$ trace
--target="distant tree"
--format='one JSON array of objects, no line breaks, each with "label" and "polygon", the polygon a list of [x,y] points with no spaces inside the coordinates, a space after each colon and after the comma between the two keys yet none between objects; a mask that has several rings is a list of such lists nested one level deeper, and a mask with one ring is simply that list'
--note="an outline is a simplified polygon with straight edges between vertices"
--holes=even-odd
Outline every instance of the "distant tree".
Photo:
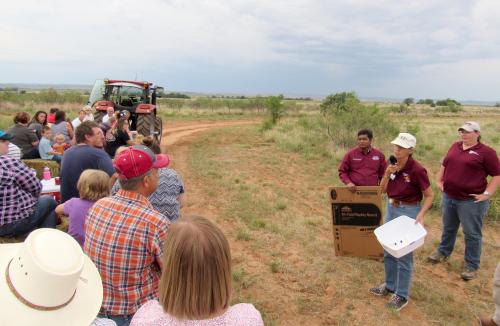
[{"label": "distant tree", "polygon": [[186,99],[190,99],[190,96],[177,92],[172,92],[164,95],[161,97],[170,98],[177,98]]},{"label": "distant tree", "polygon": [[435,105],[434,100],[432,99],[421,99],[416,103],[419,104],[423,104],[430,105],[432,107],[436,106]]},{"label": "distant tree", "polygon": [[461,103],[453,99],[449,98],[442,100],[437,100],[436,103],[437,106],[461,106]]},{"label": "distant tree", "polygon": [[270,120],[273,126],[274,125],[275,125],[279,119],[281,119],[285,112],[285,108],[282,102],[283,98],[284,98],[282,94],[278,96],[271,96],[266,99],[265,105],[270,115]]},{"label": "distant tree", "polygon": [[344,112],[349,111],[359,106],[361,103],[357,96],[354,92],[342,92],[327,96],[323,101],[320,106],[321,112],[324,114],[330,111]]},{"label": "distant tree", "polygon": [[411,106],[409,105],[414,104],[414,98],[405,98],[403,101],[404,104],[408,106]]},{"label": "distant tree", "polygon": [[259,112],[265,108],[266,106],[266,100],[264,97],[260,96],[256,96],[256,97],[251,99],[249,102],[249,106],[252,108],[254,108]]},{"label": "distant tree", "polygon": [[496,102],[494,106],[496,107],[500,107],[500,102]]}]

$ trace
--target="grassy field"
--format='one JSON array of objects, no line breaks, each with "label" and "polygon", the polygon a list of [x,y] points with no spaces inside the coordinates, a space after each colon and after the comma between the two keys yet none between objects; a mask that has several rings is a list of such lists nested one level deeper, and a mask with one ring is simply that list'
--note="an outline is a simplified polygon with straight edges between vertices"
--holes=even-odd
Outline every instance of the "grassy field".
[{"label": "grassy field", "polygon": [[[339,153],[331,156],[313,155],[283,140],[291,138],[278,129],[292,130],[297,121],[284,120],[275,130],[262,134],[257,126],[230,128],[204,134],[193,141],[189,148],[188,165],[184,172],[191,203],[186,210],[212,216],[229,236],[233,252],[235,296],[233,302],[252,302],[262,311],[267,325],[356,325],[360,324],[387,325],[470,325],[476,315],[492,312],[491,294],[492,276],[496,264],[500,259],[499,238],[500,225],[490,218],[486,224],[482,266],[478,279],[467,283],[460,280],[464,247],[463,236],[459,235],[455,252],[448,264],[436,266],[427,265],[425,259],[439,242],[441,224],[438,209],[429,214],[426,223],[429,233],[425,246],[416,253],[415,272],[410,305],[400,313],[394,313],[384,308],[385,300],[371,297],[367,289],[383,280],[383,265],[378,262],[360,259],[334,256],[331,221],[327,192],[329,186],[339,184],[336,169]],[[454,133],[452,125],[460,122],[462,118],[452,118],[445,123],[450,134],[445,137],[428,137],[444,143]],[[423,135],[444,123],[430,119],[420,121]],[[432,162],[435,155],[423,156],[425,164],[433,171],[440,162]],[[387,149],[387,144],[380,144],[382,148]],[[450,143],[440,145],[445,149]]]}]

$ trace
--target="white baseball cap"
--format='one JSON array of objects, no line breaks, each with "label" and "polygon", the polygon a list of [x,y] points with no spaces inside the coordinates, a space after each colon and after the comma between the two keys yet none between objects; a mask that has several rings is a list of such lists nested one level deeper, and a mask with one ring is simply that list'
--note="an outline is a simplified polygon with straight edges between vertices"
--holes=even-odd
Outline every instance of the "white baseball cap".
[{"label": "white baseball cap", "polygon": [[408,133],[399,133],[399,134],[391,143],[399,146],[405,148],[415,148],[416,144],[416,138],[412,135]]},{"label": "white baseball cap", "polygon": [[90,325],[97,315],[102,304],[103,294],[102,282],[96,266],[83,252],[79,244],[68,234],[57,229],[41,228],[30,233],[23,243],[0,244],[0,303],[2,308],[1,319],[3,325]]},{"label": "white baseball cap", "polygon": [[480,131],[480,127],[479,123],[478,123],[474,121],[467,121],[469,122],[465,122],[458,130],[464,130],[470,132]]}]

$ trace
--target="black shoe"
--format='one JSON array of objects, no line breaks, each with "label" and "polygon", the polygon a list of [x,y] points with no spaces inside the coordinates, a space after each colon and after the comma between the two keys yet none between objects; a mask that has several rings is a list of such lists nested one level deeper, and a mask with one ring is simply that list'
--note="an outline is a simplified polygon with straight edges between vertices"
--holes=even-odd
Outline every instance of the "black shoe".
[{"label": "black shoe", "polygon": [[389,301],[386,306],[391,309],[396,310],[394,311],[399,311],[403,308],[408,304],[408,300],[396,294],[394,294]]},{"label": "black shoe", "polygon": [[382,284],[376,287],[371,288],[369,291],[372,294],[378,296],[385,296],[389,294],[393,294],[395,292],[391,290],[390,290],[386,287],[386,283],[382,283]]}]

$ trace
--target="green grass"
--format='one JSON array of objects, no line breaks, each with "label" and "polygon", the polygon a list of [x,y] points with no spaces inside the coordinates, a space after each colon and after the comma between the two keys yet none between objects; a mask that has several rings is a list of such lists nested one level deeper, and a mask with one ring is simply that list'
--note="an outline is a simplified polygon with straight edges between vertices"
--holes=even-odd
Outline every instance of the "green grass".
[{"label": "green grass", "polygon": [[[201,134],[189,154],[188,164],[191,178],[202,181],[203,187],[216,193],[212,204],[218,207],[223,228],[232,235],[229,242],[238,244],[236,254],[238,258],[232,275],[237,301],[254,303],[262,313],[266,324],[345,325],[367,323],[374,325],[467,325],[474,319],[474,315],[483,314],[491,310],[491,276],[495,266],[492,262],[500,260],[500,255],[490,243],[494,242],[499,227],[489,222],[485,227],[485,240],[482,273],[476,282],[462,284],[459,279],[464,248],[463,236],[459,235],[454,255],[448,264],[429,267],[424,258],[434,250],[439,240],[441,223],[438,211],[432,211],[427,219],[429,234],[426,244],[416,255],[412,298],[409,308],[398,314],[384,308],[385,300],[368,296],[367,289],[383,280],[383,264],[358,258],[334,257],[327,192],[328,186],[339,184],[336,167],[344,149],[335,149],[320,141],[308,154],[295,148],[297,143],[308,144],[309,140],[298,137],[294,130],[300,117],[281,121],[275,129],[262,133],[257,126],[234,127]],[[434,129],[440,122],[418,117],[420,138],[424,149],[431,153],[421,153],[424,163],[430,165],[436,154],[436,149],[447,148],[452,140],[454,127],[443,127],[445,133]],[[458,124],[459,118],[445,118],[446,124]],[[429,271],[433,267],[445,275],[444,279]],[[427,136],[428,131],[441,137]]]}]

